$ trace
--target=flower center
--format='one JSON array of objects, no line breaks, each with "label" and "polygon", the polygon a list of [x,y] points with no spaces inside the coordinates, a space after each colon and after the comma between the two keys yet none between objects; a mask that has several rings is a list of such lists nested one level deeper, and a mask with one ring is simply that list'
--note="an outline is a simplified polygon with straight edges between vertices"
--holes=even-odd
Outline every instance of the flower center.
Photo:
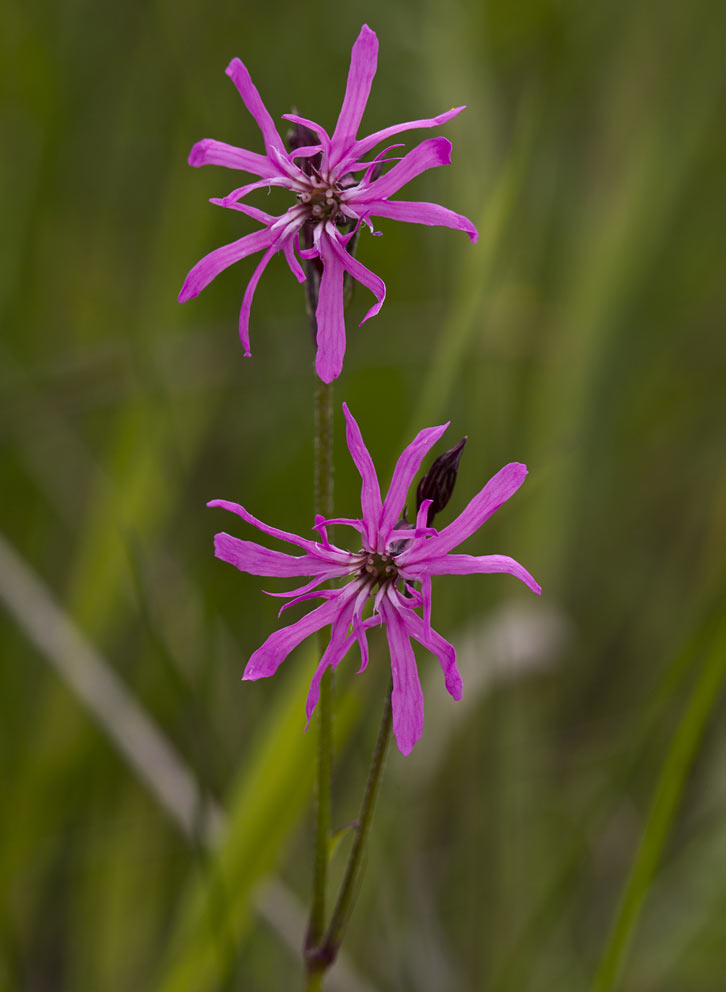
[{"label": "flower center", "polygon": [[378,585],[382,586],[395,581],[398,576],[398,571],[391,556],[370,552],[366,554],[360,568],[359,575],[373,586]]},{"label": "flower center", "polygon": [[340,209],[339,201],[337,196],[338,190],[332,186],[325,188],[316,188],[298,194],[298,200],[309,207],[311,219],[317,222],[335,219]]}]

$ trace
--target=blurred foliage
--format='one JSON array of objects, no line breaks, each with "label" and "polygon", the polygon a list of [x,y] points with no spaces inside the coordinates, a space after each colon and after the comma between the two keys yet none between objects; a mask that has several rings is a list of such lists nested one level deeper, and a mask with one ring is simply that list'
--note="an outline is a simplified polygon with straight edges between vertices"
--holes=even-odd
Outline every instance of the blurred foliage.
[{"label": "blurred foliage", "polygon": [[[382,47],[365,129],[469,105],[444,131],[454,142],[454,165],[417,179],[417,194],[466,213],[481,227],[476,248],[458,233],[380,222],[383,238],[361,238],[359,256],[388,282],[382,314],[359,330],[366,292],[359,289],[350,310],[347,361],[335,395],[351,405],[383,476],[415,429],[448,419],[447,446],[469,435],[450,515],[507,460],[527,461],[531,475],[521,492],[468,545],[472,553],[501,552],[520,558],[544,586],[543,608],[559,610],[572,633],[547,668],[494,684],[462,706],[423,774],[423,746],[407,759],[392,751],[346,948],[361,973],[380,990],[528,992],[619,988],[626,992],[713,992],[721,987],[726,926],[726,796],[723,685],[726,518],[724,314],[726,6],[713,0],[635,4],[554,0],[373,3],[366,8],[270,4],[6,0],[0,37],[0,179],[4,212],[0,273],[0,484],[3,531],[230,815],[231,830],[215,856],[186,841],[12,617],[1,612],[0,988],[30,990],[259,990],[297,987],[300,963],[253,911],[254,881],[271,869],[304,901],[310,885],[310,740],[302,736],[304,685],[314,660],[300,651],[270,683],[239,684],[244,660],[276,625],[277,604],[261,594],[259,582],[212,559],[214,529],[236,526],[203,506],[209,498],[235,498],[278,527],[306,533],[312,517],[312,354],[301,291],[279,259],[265,273],[252,308],[252,360],[242,357],[236,314],[253,263],[241,262],[183,308],[175,300],[186,271],[205,251],[251,228],[205,202],[237,185],[224,170],[187,168],[187,148],[204,135],[259,149],[259,134],[222,70],[234,54],[244,58],[275,119],[292,108],[332,125],[362,16],[377,31]],[[341,668],[335,815],[341,825],[355,817],[388,674],[381,642],[364,678],[353,681],[354,662]],[[451,639],[508,605],[528,607],[530,594],[511,580],[445,576],[435,586],[434,625]],[[337,417],[336,503],[342,516],[355,512],[357,487]],[[428,733],[445,701],[436,683],[427,692]]]}]

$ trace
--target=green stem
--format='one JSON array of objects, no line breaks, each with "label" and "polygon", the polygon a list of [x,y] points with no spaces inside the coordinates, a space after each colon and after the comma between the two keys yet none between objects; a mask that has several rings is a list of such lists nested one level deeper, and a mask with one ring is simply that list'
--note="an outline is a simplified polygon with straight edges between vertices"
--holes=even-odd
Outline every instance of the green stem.
[{"label": "green stem", "polygon": [[[305,945],[305,956],[309,969],[309,981],[314,977],[310,966],[315,949],[320,943],[325,931],[325,909],[331,814],[332,738],[332,672],[327,670],[321,681],[319,702],[316,709],[318,729],[316,783],[316,825],[312,903]],[[333,515],[333,463],[332,459],[333,433],[332,386],[317,379],[315,397],[315,509],[327,519]],[[321,658],[326,646],[327,636],[321,632],[318,636],[319,653]],[[312,985],[307,986],[312,990],[320,986]]]},{"label": "green stem", "polygon": [[392,725],[392,712],[391,699],[393,686],[391,680],[386,698],[381,725],[369,773],[356,831],[356,836],[349,858],[344,878],[325,939],[318,949],[316,957],[321,975],[332,964],[341,945],[345,928],[347,924],[360,873],[362,856],[365,849]]},{"label": "green stem", "polygon": [[323,971],[318,970],[308,972],[305,988],[305,992],[322,992],[322,987]]}]

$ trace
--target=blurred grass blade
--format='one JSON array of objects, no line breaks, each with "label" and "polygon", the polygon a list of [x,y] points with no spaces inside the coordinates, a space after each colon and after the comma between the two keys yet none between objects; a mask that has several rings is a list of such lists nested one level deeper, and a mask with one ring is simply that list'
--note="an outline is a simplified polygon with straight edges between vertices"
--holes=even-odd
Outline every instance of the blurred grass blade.
[{"label": "blurred grass blade", "polygon": [[[313,647],[296,659],[295,678],[287,684],[287,691],[279,692],[267,723],[266,733],[256,745],[256,753],[247,758],[241,778],[228,801],[228,824],[218,849],[202,876],[195,875],[182,910],[164,971],[156,987],[162,992],[195,992],[218,987],[229,975],[250,922],[253,893],[260,880],[276,866],[282,848],[310,802],[315,764],[314,735],[302,735],[302,718],[311,672],[317,662]],[[357,697],[348,693],[336,706],[336,737],[339,744],[350,734],[357,708]],[[218,932],[222,913],[224,932],[221,938]]]},{"label": "blurred grass blade", "polygon": [[645,827],[621,900],[620,906],[593,986],[593,992],[610,992],[616,987],[662,852],[670,831],[686,782],[689,770],[696,756],[706,725],[719,693],[726,670],[726,623],[720,629],[705,660],[684,715],[665,760]]},{"label": "blurred grass blade", "polygon": [[169,743],[148,718],[109,665],[98,654],[68,617],[51,598],[47,591],[0,533],[0,596],[25,632],[73,690],[129,764],[188,837],[194,837],[201,828],[202,837],[209,843],[221,826],[219,810],[202,802],[196,783]]}]

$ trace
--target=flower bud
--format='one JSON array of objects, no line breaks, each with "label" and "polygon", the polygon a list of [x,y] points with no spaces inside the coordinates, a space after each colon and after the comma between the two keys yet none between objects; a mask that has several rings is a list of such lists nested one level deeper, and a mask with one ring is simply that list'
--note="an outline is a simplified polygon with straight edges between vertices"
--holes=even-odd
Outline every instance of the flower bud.
[{"label": "flower bud", "polygon": [[427,525],[431,526],[435,515],[442,511],[448,503],[452,495],[458,472],[459,462],[468,436],[464,436],[460,442],[452,448],[435,459],[428,472],[422,478],[418,484],[416,498],[416,510],[417,514],[424,500],[429,499],[433,501],[428,510]]}]

